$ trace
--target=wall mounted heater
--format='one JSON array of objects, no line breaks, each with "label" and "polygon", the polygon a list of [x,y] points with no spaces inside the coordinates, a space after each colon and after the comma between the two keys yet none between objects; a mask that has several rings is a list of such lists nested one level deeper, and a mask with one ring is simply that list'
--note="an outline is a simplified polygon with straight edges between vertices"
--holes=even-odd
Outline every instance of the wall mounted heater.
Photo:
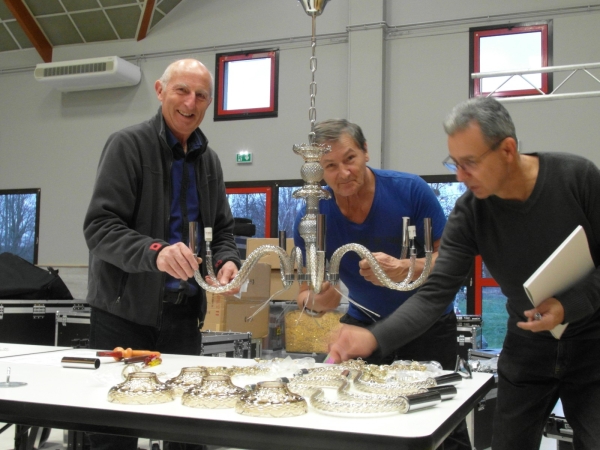
[{"label": "wall mounted heater", "polygon": [[116,56],[94,58],[68,61],[37,64],[34,73],[35,79],[59,91],[66,92],[112,88],[137,85],[141,78],[141,69],[136,65]]}]

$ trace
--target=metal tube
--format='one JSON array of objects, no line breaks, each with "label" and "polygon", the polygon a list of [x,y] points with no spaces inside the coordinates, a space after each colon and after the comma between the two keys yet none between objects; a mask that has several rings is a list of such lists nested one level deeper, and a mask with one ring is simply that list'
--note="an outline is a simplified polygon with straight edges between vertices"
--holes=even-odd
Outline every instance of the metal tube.
[{"label": "metal tube", "polygon": [[400,259],[405,259],[407,255],[409,246],[409,237],[408,235],[409,217],[403,217],[402,222],[402,247]]},{"label": "metal tube", "polygon": [[432,219],[430,218],[425,218],[424,220],[424,224],[425,246],[425,251],[428,252],[432,252],[433,250],[432,239]]},{"label": "metal tube", "polygon": [[459,374],[455,372],[451,373],[435,377],[436,384],[437,386],[448,385],[455,385],[461,383],[463,378],[460,374]]},{"label": "metal tube", "polygon": [[502,103],[515,103],[531,101],[546,101],[560,99],[570,99],[583,98],[596,97],[600,96],[600,91],[590,91],[592,92],[569,93],[557,94],[537,95],[517,97],[499,97],[496,99]]},{"label": "metal tube", "polygon": [[450,399],[456,396],[457,394],[457,390],[456,386],[452,385],[441,385],[443,386],[439,386],[427,388],[429,391],[437,392],[440,394],[442,401],[445,400]]},{"label": "metal tube", "polygon": [[441,394],[439,392],[429,391],[425,393],[413,394],[406,396],[409,406],[408,411],[412,411],[429,407],[439,404],[442,400]]},{"label": "metal tube", "polygon": [[279,240],[279,246],[285,250],[287,250],[286,232],[285,230],[281,230],[278,234]]},{"label": "metal tube", "polygon": [[326,238],[326,216],[323,214],[317,214],[317,237],[316,235],[317,243],[317,250],[325,252],[326,242],[325,244]]},{"label": "metal tube", "polygon": [[541,73],[546,73],[563,71],[585,69],[591,69],[600,68],[600,63],[589,63],[587,64],[564,65],[558,66],[549,66],[532,69],[516,70],[500,71],[488,72],[472,73],[471,75],[472,79],[483,78],[512,75],[530,74]]},{"label": "metal tube", "polygon": [[193,222],[189,222],[189,247],[193,254],[197,256],[197,222],[191,221]]},{"label": "metal tube", "polygon": [[76,357],[70,357],[66,356],[62,358],[61,363],[62,367],[69,368],[92,369],[98,369],[100,366],[100,359],[96,358]]}]

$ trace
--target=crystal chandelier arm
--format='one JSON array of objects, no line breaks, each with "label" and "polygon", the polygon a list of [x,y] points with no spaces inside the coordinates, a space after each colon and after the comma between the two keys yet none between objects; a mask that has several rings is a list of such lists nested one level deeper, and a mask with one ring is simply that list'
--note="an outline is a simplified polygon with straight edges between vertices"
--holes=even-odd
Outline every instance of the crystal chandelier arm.
[{"label": "crystal chandelier arm", "polygon": [[398,396],[386,401],[342,400],[328,400],[325,395],[323,389],[315,389],[309,399],[311,406],[321,412],[327,412],[341,414],[380,414],[384,412],[389,412],[406,413],[409,409],[409,404],[406,397],[402,396]]},{"label": "crystal chandelier arm", "polygon": [[[202,274],[198,270],[194,273],[194,277],[203,290],[216,294],[220,294],[238,288],[247,280],[252,269],[257,262],[265,255],[269,253],[276,253],[280,260],[281,269],[285,290],[292,286],[294,280],[293,267],[293,263],[291,259],[281,247],[270,245],[262,245],[248,255],[245,262],[241,267],[238,273],[232,281],[226,285],[210,285],[203,279]],[[212,267],[212,263],[207,257],[207,266]]]},{"label": "crystal chandelier arm", "polygon": [[420,286],[428,276],[431,269],[433,248],[431,238],[431,218],[425,219],[425,250],[426,254],[424,267],[420,277],[416,280],[410,283],[414,269],[415,260],[413,259],[414,255],[411,255],[411,266],[407,277],[402,281],[397,283],[393,281],[387,276],[377,260],[366,247],[359,244],[347,244],[337,249],[332,256],[330,262],[329,281],[336,285],[339,281],[339,268],[341,259],[347,252],[352,251],[356,252],[362,258],[367,260],[374,274],[382,285],[390,289],[402,291],[407,291],[412,290]]},{"label": "crystal chandelier arm", "polygon": [[359,244],[346,244],[336,250],[332,255],[329,267],[329,281],[333,284],[339,283],[339,275],[340,261],[345,254],[351,251],[355,252],[362,258],[367,260],[374,274],[382,285],[390,289],[398,291],[409,291],[414,289],[423,284],[429,273],[431,267],[432,253],[426,251],[425,256],[425,265],[420,277],[411,283],[410,280],[414,270],[415,259],[411,257],[411,266],[405,279],[398,283],[391,280],[386,274],[379,264],[377,260],[366,247]]}]

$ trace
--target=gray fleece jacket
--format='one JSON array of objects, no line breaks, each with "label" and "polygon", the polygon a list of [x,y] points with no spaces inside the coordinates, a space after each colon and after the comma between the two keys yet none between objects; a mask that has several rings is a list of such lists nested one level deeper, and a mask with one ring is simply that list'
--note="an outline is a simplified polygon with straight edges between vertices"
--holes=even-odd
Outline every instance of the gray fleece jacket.
[{"label": "gray fleece jacket", "polygon": [[[173,154],[166,140],[166,127],[160,107],[158,113],[148,121],[120,130],[109,137],[101,155],[91,201],[84,222],[84,236],[90,252],[87,301],[90,305],[142,325],[157,326],[162,310],[162,300],[166,275],[158,270],[156,261],[159,251],[168,244],[170,201],[170,176]],[[233,217],[226,197],[222,169],[217,155],[207,144],[207,140],[198,128],[204,144],[195,163],[202,227],[213,227],[213,263],[231,261],[240,266],[239,254],[233,238]],[[202,302],[199,309],[199,319],[203,320],[206,307],[205,293],[201,290]],[[201,243],[200,257],[205,257],[205,242]],[[202,272],[207,273],[203,263]]]}]

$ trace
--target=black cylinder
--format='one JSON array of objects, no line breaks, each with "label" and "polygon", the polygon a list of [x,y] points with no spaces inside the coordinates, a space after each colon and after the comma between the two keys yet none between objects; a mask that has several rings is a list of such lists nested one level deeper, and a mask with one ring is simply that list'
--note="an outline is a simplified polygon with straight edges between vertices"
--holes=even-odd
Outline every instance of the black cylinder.
[{"label": "black cylinder", "polygon": [[283,250],[287,250],[286,231],[284,230],[282,230],[278,232],[279,244],[279,248],[280,246]]},{"label": "black cylinder", "polygon": [[459,373],[455,372],[448,374],[439,376],[434,378],[436,382],[437,386],[446,385],[455,385],[461,382],[463,378]]},{"label": "black cylinder", "polygon": [[443,386],[438,386],[430,388],[427,389],[430,391],[436,392],[440,393],[442,401],[445,400],[450,399],[457,395],[457,390],[455,386],[453,385],[441,385]]},{"label": "black cylinder", "polygon": [[425,408],[433,406],[437,404],[441,403],[441,396],[439,392],[429,391],[428,392],[408,395],[406,397],[408,401],[409,405],[408,411],[411,411]]}]

